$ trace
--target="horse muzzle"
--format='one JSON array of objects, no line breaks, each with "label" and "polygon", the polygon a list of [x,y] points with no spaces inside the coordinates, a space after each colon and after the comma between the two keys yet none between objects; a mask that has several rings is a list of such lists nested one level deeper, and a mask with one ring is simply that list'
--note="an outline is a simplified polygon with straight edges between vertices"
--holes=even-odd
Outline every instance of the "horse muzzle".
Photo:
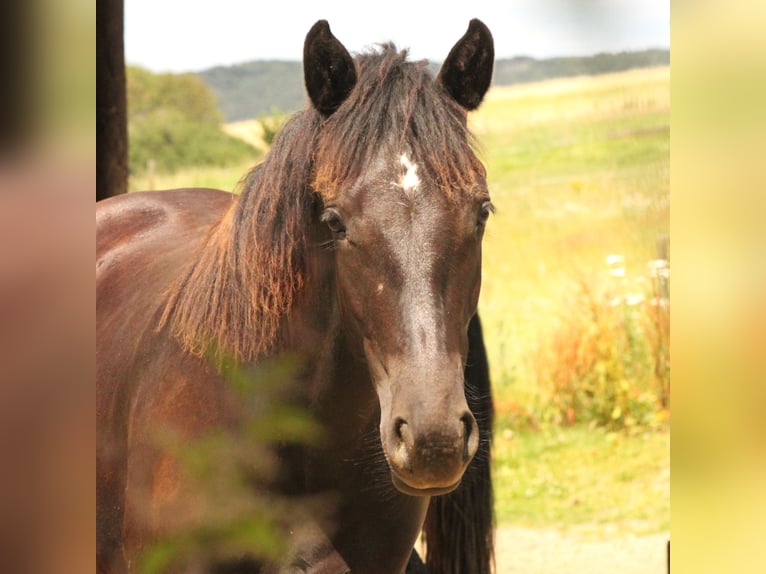
[{"label": "horse muzzle", "polygon": [[419,423],[397,416],[386,431],[381,427],[381,436],[384,450],[391,472],[393,485],[404,494],[416,496],[431,496],[445,494],[455,489],[460,483],[463,474],[478,448],[479,440],[478,428],[474,417],[467,408],[460,415],[443,416],[429,424]]},{"label": "horse muzzle", "polygon": [[381,406],[380,431],[381,444],[390,468],[393,483],[399,491],[412,496],[429,496],[445,494],[457,488],[465,470],[479,448],[479,431],[476,421],[467,404],[464,388],[464,369],[462,360],[457,355],[450,358],[437,357],[430,361],[417,361],[396,357],[384,361],[373,344],[365,338],[365,352]]}]

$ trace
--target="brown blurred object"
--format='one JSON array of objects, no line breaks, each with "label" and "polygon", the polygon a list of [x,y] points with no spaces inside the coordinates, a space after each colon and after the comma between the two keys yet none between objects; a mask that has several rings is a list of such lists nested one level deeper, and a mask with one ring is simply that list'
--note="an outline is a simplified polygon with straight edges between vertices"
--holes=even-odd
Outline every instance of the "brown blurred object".
[{"label": "brown blurred object", "polygon": [[59,165],[35,156],[28,159],[14,158],[14,163],[1,161],[0,171],[0,469],[0,571],[18,573],[73,573],[93,571],[95,486],[94,475],[95,428],[93,422],[95,322],[91,276],[91,252],[81,247],[93,242],[91,213],[81,211],[79,197],[93,194],[93,173],[65,162]]},{"label": "brown blurred object", "polygon": [[92,204],[95,182],[93,175],[93,43],[95,15],[92,6],[47,0],[11,0],[0,5],[0,242],[0,571],[21,574],[75,574],[94,571],[95,487],[93,454],[95,450],[94,398],[95,299],[92,284],[95,244]]}]

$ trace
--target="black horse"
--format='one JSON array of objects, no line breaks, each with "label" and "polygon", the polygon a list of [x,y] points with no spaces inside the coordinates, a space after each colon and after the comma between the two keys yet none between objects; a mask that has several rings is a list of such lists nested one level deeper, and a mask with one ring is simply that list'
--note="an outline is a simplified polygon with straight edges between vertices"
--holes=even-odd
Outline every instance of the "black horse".
[{"label": "black horse", "polygon": [[411,63],[390,44],[353,59],[322,20],[306,36],[303,67],[311,107],[293,117],[278,135],[267,158],[245,177],[240,196],[214,190],[193,189],[133,194],[97,203],[97,556],[99,572],[134,570],[144,549],[194,518],[196,496],[172,451],[158,438],[158,430],[188,440],[219,429],[238,429],[241,411],[221,369],[229,360],[243,367],[290,355],[301,365],[294,375],[300,401],[322,426],[324,440],[316,446],[284,449],[277,491],[324,495],[325,505],[293,539],[282,566],[315,572],[402,572],[425,522],[429,567],[434,571],[488,571],[492,550],[491,489],[488,464],[492,414],[485,357],[475,312],[480,288],[482,235],[491,210],[484,168],[472,151],[465,114],[479,106],[490,83],[494,58],[491,34],[484,24],[473,19],[434,80],[423,62]]}]

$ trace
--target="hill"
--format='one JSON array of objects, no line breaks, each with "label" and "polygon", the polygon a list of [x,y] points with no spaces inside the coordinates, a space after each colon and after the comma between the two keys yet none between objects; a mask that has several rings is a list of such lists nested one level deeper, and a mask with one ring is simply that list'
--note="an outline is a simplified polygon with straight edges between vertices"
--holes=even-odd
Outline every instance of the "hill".
[{"label": "hill", "polygon": [[[299,110],[306,104],[301,63],[296,61],[252,61],[230,66],[219,66],[199,72],[199,76],[208,84],[216,95],[220,109],[228,122],[253,118],[277,110],[288,112]],[[633,52],[605,53],[582,57],[560,57],[544,59],[521,57],[497,60],[492,84],[499,86],[533,82],[553,78],[601,74],[632,69],[668,65],[670,61],[669,50],[656,49]],[[438,70],[440,64],[434,63],[431,68]]]},{"label": "hill", "polygon": [[228,122],[250,119],[271,112],[276,109],[288,112],[296,111],[304,107],[305,103],[302,64],[296,61],[257,60],[230,66],[218,66],[203,71],[198,74],[211,88],[216,95],[219,108]]},{"label": "hill", "polygon": [[500,86],[534,82],[555,78],[579,76],[592,76],[641,68],[665,66],[670,64],[670,54],[668,50],[657,49],[636,52],[602,53],[591,56],[575,57],[558,57],[539,60],[534,58],[521,56],[510,59],[501,59],[496,62],[493,80],[494,85]]}]

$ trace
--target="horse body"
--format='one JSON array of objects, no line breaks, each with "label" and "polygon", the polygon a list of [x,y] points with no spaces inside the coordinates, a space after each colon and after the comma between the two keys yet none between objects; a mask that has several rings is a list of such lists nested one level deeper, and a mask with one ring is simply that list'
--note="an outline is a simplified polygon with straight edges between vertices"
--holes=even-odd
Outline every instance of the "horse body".
[{"label": "horse body", "polygon": [[[313,448],[284,445],[275,489],[297,495],[329,494],[323,507],[295,537],[286,563],[304,572],[403,572],[428,510],[430,497],[454,491],[479,448],[488,442],[486,423],[466,401],[464,390],[469,321],[474,315],[479,292],[481,231],[489,208],[483,170],[468,146],[464,113],[480,103],[491,75],[491,38],[483,24],[475,22],[449,55],[440,85],[390,48],[354,61],[321,21],[307,35],[304,57],[307,87],[313,106],[286,125],[265,162],[249,174],[240,197],[214,190],[192,189],[134,194],[105,201],[97,206],[97,539],[99,572],[131,571],[144,548],[195,518],[195,496],[175,458],[162,443],[161,432],[186,441],[241,424],[241,409],[219,366],[226,357],[245,365],[288,354],[298,360],[294,400],[307,408],[324,429],[323,445]],[[357,122],[360,109],[378,123],[355,136],[343,122]],[[454,81],[454,72],[479,58],[478,79]],[[391,101],[400,87],[404,112]],[[374,95],[388,86],[392,94]]]},{"label": "horse body", "polygon": [[[138,548],[158,534],[160,518],[142,535],[126,510],[126,501],[133,500],[137,506],[147,500],[154,474],[151,449],[154,437],[147,436],[157,421],[180,416],[180,430],[194,434],[195,413],[201,406],[208,413],[224,411],[211,408],[223,388],[204,361],[181,352],[177,342],[156,331],[164,289],[173,282],[183,262],[191,257],[195,247],[231,199],[221,192],[182,191],[177,193],[144,193],[98,204],[97,225],[97,422],[99,445],[97,456],[97,506],[99,562],[111,562],[113,553],[121,551],[122,545]],[[173,405],[162,404],[162,396],[184,400]],[[152,511],[140,511],[142,525],[153,522],[143,518]],[[196,210],[183,209],[184,204],[196,205]]]}]

